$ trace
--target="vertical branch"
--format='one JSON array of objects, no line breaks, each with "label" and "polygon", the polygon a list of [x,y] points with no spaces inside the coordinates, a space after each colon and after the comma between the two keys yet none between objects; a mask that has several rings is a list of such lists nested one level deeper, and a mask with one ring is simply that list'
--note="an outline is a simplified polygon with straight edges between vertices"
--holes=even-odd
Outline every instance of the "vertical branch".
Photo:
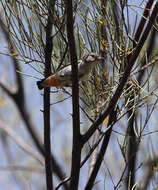
[{"label": "vertical branch", "polygon": [[[134,41],[137,42],[138,42],[141,35],[146,22],[148,15],[149,17],[150,10],[154,1],[155,0],[148,0],[148,1],[144,10],[144,12],[138,27],[135,35]],[[135,45],[136,47],[136,44]]]},{"label": "vertical branch", "polygon": [[[128,167],[127,176],[126,185],[126,189],[130,188],[131,190],[135,183],[135,173],[137,152],[139,144],[138,140],[134,131],[134,123],[136,116],[135,112],[137,111],[133,109],[132,110],[133,104],[127,108],[130,110],[128,114],[128,118],[130,118],[128,125],[127,133],[128,139],[128,153],[127,157]],[[149,58],[151,54],[155,44],[156,30],[154,27],[151,34],[151,40],[150,38],[149,44],[147,50],[147,58]],[[144,69],[143,71],[139,72],[137,79],[138,84],[141,85],[141,82],[143,77],[145,73]],[[141,65],[143,66],[147,63],[146,62],[145,58],[144,58]],[[134,99],[134,95],[132,96],[131,96],[129,101],[131,101],[131,103]]]},{"label": "vertical branch", "polygon": [[[99,146],[97,146],[92,153],[90,157],[90,161],[88,175],[88,179],[90,177],[95,165],[97,159],[97,155],[99,150]],[[100,131],[98,130],[96,130],[93,136],[93,139],[92,146],[94,146],[100,137]]]},{"label": "vertical branch", "polygon": [[[146,53],[147,57],[148,61],[149,60],[152,54],[152,52],[156,44],[156,35],[157,37],[156,33],[157,35],[157,31],[153,26],[153,29],[152,29],[150,38]],[[139,74],[137,78],[137,80],[140,86],[145,72],[145,70],[141,70],[143,71],[139,72]],[[142,61],[141,66],[142,67],[144,67],[146,64],[146,59],[145,57]],[[158,22],[158,19],[157,20]]]},{"label": "vertical branch", "polygon": [[[132,109],[130,108],[134,105],[132,103],[132,105],[127,108],[130,109],[128,116],[129,120],[127,132],[128,146],[127,158],[128,168],[126,182],[126,189],[132,189],[135,183],[135,170],[137,154],[138,144],[136,135],[134,130],[134,123],[136,115],[135,112],[134,108]],[[134,96],[133,94],[130,98],[131,101],[134,101]]]},{"label": "vertical branch", "polygon": [[[99,149],[99,147],[98,145],[92,153],[90,157],[90,161],[88,174],[88,178],[90,177],[95,165]],[[93,136],[93,139],[92,146],[96,144],[96,143],[100,137],[100,135],[101,135],[99,130],[96,130]],[[101,36],[101,41],[102,39],[107,40],[107,37],[106,30],[105,26],[101,26],[100,28]],[[106,9],[105,8],[107,4],[107,1],[103,1],[103,0],[101,1],[101,5],[102,9],[101,9],[103,17],[105,17],[106,13]],[[102,57],[104,57],[105,59],[106,55],[104,49],[100,48],[101,56]],[[107,70],[106,67],[106,65],[105,64],[100,64],[101,69],[105,71]],[[102,125],[100,125],[99,127],[101,130]],[[97,112],[96,115],[95,120],[97,117]],[[103,59],[102,63],[105,61]],[[106,80],[108,79],[103,79]],[[102,77],[104,77],[103,75]],[[107,80],[106,82],[108,82]]]},{"label": "vertical branch", "polygon": [[80,133],[80,122],[79,103],[79,92],[78,77],[78,73],[77,56],[75,42],[73,30],[73,22],[74,24],[73,16],[73,12],[72,1],[70,0],[66,0],[66,4],[67,22],[67,33],[69,49],[71,62],[72,74],[72,95],[73,115],[73,140],[72,155],[71,174],[70,189],[73,190],[77,190],[78,188],[79,179],[80,167],[81,154]]},{"label": "vertical branch", "polygon": [[[45,164],[46,176],[46,180],[47,190],[52,190],[53,188],[52,170],[51,157],[51,142],[50,137],[51,139],[50,126],[50,88],[45,88],[44,91],[44,137],[45,155]],[[52,32],[52,25],[53,21],[54,5],[55,1],[54,0],[50,0],[48,3],[48,16],[46,28],[46,38],[45,57],[45,77],[46,77],[50,76],[51,72],[51,58],[53,47],[52,36],[51,38]]]},{"label": "vertical branch", "polygon": [[[126,189],[132,189],[135,183],[135,172],[137,153],[138,147],[138,143],[136,135],[134,131],[134,124],[136,117],[135,110],[134,110],[134,94],[132,94],[129,101],[132,102],[133,102],[128,108],[130,110],[128,114],[129,121],[128,124],[127,134],[128,140],[128,149],[127,156],[128,168],[126,182]],[[147,17],[149,16],[150,10],[154,1],[153,0],[149,0],[146,5],[144,12],[134,37],[134,42],[138,42],[142,33]],[[151,52],[152,50],[152,42],[150,41],[151,42],[148,48],[147,52],[148,56]],[[138,82],[140,83],[142,76],[143,76],[141,72],[138,76]],[[134,47],[136,47],[136,44],[134,44]],[[143,61],[142,64],[144,64]]]},{"label": "vertical branch", "polygon": [[97,161],[96,159],[95,165],[92,172],[86,185],[85,190],[91,190],[93,186],[97,175],[101,166],[101,164],[103,160],[110,138],[112,130],[112,127],[114,123],[116,120],[116,113],[118,112],[113,110],[110,115],[109,118],[108,127],[109,127],[105,134],[102,144],[102,145],[99,152],[97,156]]},{"label": "vertical branch", "polygon": [[[11,89],[7,88],[0,80],[0,86],[8,95],[15,103],[22,118],[26,126],[26,128],[31,137],[33,141],[33,142],[37,148],[38,151],[44,156],[45,156],[45,153],[43,145],[38,136],[35,130],[35,127],[32,122],[28,111],[26,107],[25,102],[24,88],[22,78],[20,73],[16,72],[16,70],[20,71],[21,70],[18,62],[15,57],[12,56],[12,62],[13,62],[16,79],[17,84],[18,88],[17,92],[14,93],[9,90]],[[51,155],[51,161],[53,165],[53,169],[59,179],[62,180],[64,179],[65,175],[60,166],[55,159],[53,155]],[[2,19],[0,17],[0,25],[8,43],[10,48],[10,52],[13,52],[14,48],[11,40],[7,28],[4,23]],[[67,184],[64,184],[64,188],[67,189],[68,189]]]}]

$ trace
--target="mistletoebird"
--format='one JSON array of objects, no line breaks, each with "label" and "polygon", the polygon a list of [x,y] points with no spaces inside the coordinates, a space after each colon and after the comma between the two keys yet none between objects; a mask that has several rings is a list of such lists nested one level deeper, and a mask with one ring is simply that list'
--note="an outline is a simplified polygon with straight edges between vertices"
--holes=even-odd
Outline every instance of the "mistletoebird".
[{"label": "mistletoebird", "polygon": [[[71,65],[67,65],[69,66],[66,66],[62,69],[51,75],[47,78],[40,80],[42,81],[37,81],[37,85],[39,90],[42,90],[43,88],[50,87],[71,87],[72,85],[72,78]],[[104,60],[104,58],[99,56],[97,53],[90,53],[87,55],[82,59],[77,61],[78,67],[78,77],[79,81],[83,81],[88,75],[91,70],[102,60]]]}]

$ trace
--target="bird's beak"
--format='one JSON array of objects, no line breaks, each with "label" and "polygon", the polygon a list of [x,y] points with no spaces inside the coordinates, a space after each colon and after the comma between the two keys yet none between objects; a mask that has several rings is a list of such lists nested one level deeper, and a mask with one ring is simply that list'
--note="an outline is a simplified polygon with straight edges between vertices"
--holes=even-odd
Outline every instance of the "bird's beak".
[{"label": "bird's beak", "polygon": [[99,56],[98,59],[100,62],[102,60],[103,62],[104,58],[104,57]]}]

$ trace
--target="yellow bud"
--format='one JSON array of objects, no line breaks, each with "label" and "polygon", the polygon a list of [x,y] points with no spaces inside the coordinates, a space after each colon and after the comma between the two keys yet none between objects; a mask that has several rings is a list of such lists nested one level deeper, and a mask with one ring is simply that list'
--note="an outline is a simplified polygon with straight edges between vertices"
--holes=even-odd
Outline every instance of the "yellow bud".
[{"label": "yellow bud", "polygon": [[29,43],[29,47],[31,48],[35,48],[34,47],[32,43]]},{"label": "yellow bud", "polygon": [[106,45],[106,47],[110,47],[110,43],[107,42]]},{"label": "yellow bud", "polygon": [[106,40],[104,39],[102,39],[102,44],[105,45],[106,45]]},{"label": "yellow bud", "polygon": [[14,57],[18,56],[18,53],[14,52],[10,55]]},{"label": "yellow bud", "polygon": [[106,7],[103,5],[101,7],[102,10],[105,10]]},{"label": "yellow bud", "polygon": [[104,125],[107,125],[108,123],[109,117],[106,117],[103,122]]},{"label": "yellow bud", "polygon": [[106,79],[107,77],[107,72],[104,72],[103,74]]},{"label": "yellow bud", "polygon": [[121,51],[119,51],[119,56],[123,56],[123,52]]},{"label": "yellow bud", "polygon": [[132,49],[129,49],[128,47],[127,52],[128,55],[132,53]]},{"label": "yellow bud", "polygon": [[61,24],[61,17],[58,16],[56,19],[56,22],[59,24]]},{"label": "yellow bud", "polygon": [[0,107],[4,107],[5,105],[5,103],[3,99],[1,97],[0,100]]},{"label": "yellow bud", "polygon": [[108,98],[108,94],[106,93],[104,93],[103,96],[106,100]]},{"label": "yellow bud", "polygon": [[98,75],[96,78],[96,82],[100,82],[100,77]]},{"label": "yellow bud", "polygon": [[156,172],[157,170],[158,172],[158,168],[157,167],[153,167],[152,170]]},{"label": "yellow bud", "polygon": [[63,7],[65,6],[65,4],[63,0],[60,5]]},{"label": "yellow bud", "polygon": [[97,23],[101,26],[105,25],[104,24],[102,20],[97,20]]},{"label": "yellow bud", "polygon": [[102,102],[101,99],[100,101],[99,99],[98,104],[100,104],[101,106]]}]

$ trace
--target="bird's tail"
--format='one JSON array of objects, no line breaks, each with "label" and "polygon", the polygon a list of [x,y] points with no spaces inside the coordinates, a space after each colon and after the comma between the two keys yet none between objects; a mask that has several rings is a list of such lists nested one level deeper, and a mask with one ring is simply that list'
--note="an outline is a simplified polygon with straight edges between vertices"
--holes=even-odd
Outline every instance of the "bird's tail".
[{"label": "bird's tail", "polygon": [[37,81],[37,83],[36,83],[39,90],[42,90],[44,87],[42,84],[45,79],[40,80],[42,81]]}]

